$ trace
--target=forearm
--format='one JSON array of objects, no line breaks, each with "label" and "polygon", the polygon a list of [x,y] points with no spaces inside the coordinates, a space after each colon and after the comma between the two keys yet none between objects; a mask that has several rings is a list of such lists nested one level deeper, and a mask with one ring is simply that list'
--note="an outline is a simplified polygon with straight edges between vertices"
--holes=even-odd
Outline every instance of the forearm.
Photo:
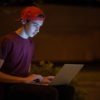
[{"label": "forearm", "polygon": [[2,72],[0,72],[0,82],[9,83],[24,83],[25,82],[25,78],[21,77],[14,76],[7,74],[6,74]]}]

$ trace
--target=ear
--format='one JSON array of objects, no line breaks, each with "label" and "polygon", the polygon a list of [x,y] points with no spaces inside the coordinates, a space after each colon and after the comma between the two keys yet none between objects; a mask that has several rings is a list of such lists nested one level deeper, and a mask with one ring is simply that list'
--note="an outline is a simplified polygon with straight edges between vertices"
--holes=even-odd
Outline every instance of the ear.
[{"label": "ear", "polygon": [[21,22],[23,25],[27,23],[27,21],[25,20],[21,20]]}]

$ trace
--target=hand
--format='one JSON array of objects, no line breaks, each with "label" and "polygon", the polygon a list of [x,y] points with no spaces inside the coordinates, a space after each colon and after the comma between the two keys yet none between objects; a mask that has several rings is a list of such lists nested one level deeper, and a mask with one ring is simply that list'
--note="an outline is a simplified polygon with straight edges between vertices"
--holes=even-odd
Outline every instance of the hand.
[{"label": "hand", "polygon": [[53,76],[46,76],[46,78],[45,76],[41,82],[42,85],[49,85],[55,77]]},{"label": "hand", "polygon": [[47,76],[50,81],[52,82],[54,80],[55,76]]},{"label": "hand", "polygon": [[29,76],[25,78],[25,83],[31,83],[36,80],[39,80],[41,82],[43,79],[44,78],[40,75],[36,74],[33,74],[29,75]]}]

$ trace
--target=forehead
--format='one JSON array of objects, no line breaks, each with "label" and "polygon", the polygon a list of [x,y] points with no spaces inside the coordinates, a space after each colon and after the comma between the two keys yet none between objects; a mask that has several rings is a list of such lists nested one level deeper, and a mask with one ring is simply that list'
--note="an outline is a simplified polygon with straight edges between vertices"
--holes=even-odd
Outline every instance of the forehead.
[{"label": "forehead", "polygon": [[37,25],[42,26],[44,21],[42,20],[35,20],[31,21],[32,24],[36,24]]}]

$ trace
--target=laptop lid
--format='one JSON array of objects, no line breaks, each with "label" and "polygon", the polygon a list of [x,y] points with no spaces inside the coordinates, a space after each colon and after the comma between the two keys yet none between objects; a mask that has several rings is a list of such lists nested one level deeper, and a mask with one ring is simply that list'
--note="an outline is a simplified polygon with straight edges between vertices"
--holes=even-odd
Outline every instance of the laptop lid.
[{"label": "laptop lid", "polygon": [[60,85],[69,84],[76,75],[82,68],[84,65],[82,64],[64,64],[64,65],[56,75],[54,79],[50,84],[51,85]]}]

